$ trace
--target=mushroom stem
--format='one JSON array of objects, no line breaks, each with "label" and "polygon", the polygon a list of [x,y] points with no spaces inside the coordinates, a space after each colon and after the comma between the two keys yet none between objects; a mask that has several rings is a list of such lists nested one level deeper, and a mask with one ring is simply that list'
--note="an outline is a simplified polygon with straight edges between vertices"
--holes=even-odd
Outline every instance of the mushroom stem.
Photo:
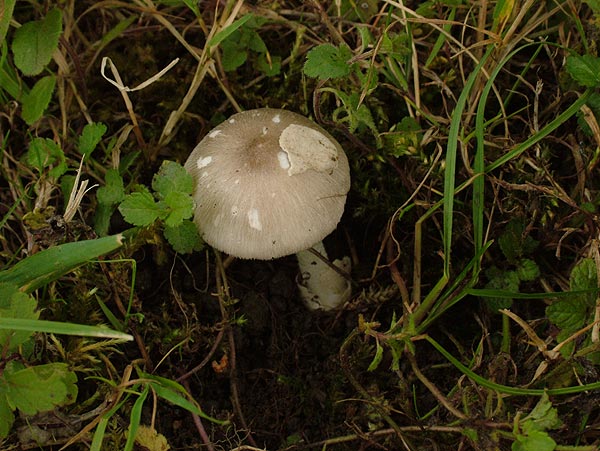
[{"label": "mushroom stem", "polygon": [[[351,294],[351,286],[350,282],[317,256],[309,249],[300,251],[296,255],[298,260],[300,271],[300,277],[298,282],[298,286],[301,294],[308,307],[314,310],[318,309],[329,310],[335,309],[348,300]],[[350,260],[347,256],[340,260],[336,260],[332,263],[343,271],[350,272]],[[321,240],[311,247],[327,260],[327,253]]]}]

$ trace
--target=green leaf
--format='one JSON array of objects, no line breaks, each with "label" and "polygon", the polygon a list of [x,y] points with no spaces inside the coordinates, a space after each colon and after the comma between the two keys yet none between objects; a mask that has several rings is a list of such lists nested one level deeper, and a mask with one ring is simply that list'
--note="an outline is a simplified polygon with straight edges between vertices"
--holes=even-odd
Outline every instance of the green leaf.
[{"label": "green leaf", "polygon": [[74,372],[70,371],[67,365],[62,363],[55,363],[19,368],[10,361],[3,372],[7,401],[12,410],[18,409],[26,415],[33,415],[39,412],[51,410],[57,406],[69,404],[75,401],[77,393],[77,378]]},{"label": "green leaf", "polygon": [[184,167],[177,163],[172,161],[166,160],[162,164],[157,174],[153,177],[152,184],[153,190],[158,193],[159,198],[164,198],[172,192],[178,192],[190,195],[193,191],[194,184],[192,176],[188,174]]},{"label": "green leaf", "polygon": [[588,5],[595,15],[596,15],[600,14],[600,0],[584,0],[584,4],[585,3]]},{"label": "green leaf", "polygon": [[137,226],[148,226],[165,214],[165,212],[160,205],[156,203],[152,195],[148,192],[135,192],[128,195],[125,198],[118,208],[126,221],[131,224]]},{"label": "green leaf", "polygon": [[538,242],[526,234],[526,226],[523,220],[519,218],[516,218],[509,221],[504,230],[498,239],[498,243],[503,253],[509,262],[515,264],[518,259],[533,252],[538,245]]},{"label": "green leaf", "polygon": [[350,50],[347,46],[336,47],[331,44],[321,44],[308,52],[303,70],[305,75],[321,79],[330,79],[344,77],[350,75],[350,66],[348,62],[352,55]]},{"label": "green leaf", "polygon": [[561,299],[553,303],[546,308],[546,314],[549,320],[558,327],[565,333],[565,338],[585,326],[586,320],[590,314],[590,306],[579,296],[573,296],[573,298],[567,299]]},{"label": "green leaf", "polygon": [[[39,316],[39,312],[36,312],[37,304],[35,299],[25,293],[19,291],[17,286],[7,283],[0,283],[0,319],[10,318],[14,318],[36,320]],[[10,352],[16,351],[19,346],[27,341],[32,335],[32,331],[17,331],[10,329],[0,329],[0,347]]]},{"label": "green leaf", "polygon": [[125,197],[124,184],[122,177],[117,170],[111,168],[106,171],[105,178],[105,185],[99,188],[96,192],[97,199],[100,204],[112,206],[122,201]]},{"label": "green leaf", "polygon": [[86,157],[90,155],[96,147],[101,140],[103,135],[106,133],[107,129],[106,125],[102,123],[90,123],[85,126],[79,139],[79,152]]},{"label": "green leaf", "polygon": [[203,246],[203,242],[196,226],[191,220],[184,220],[180,225],[173,227],[165,226],[164,231],[164,236],[176,252],[181,253],[189,253],[201,250]]},{"label": "green leaf", "polygon": [[159,376],[146,373],[138,369],[137,371],[141,378],[150,380],[149,385],[151,386],[158,396],[170,402],[191,412],[199,415],[203,418],[220,425],[224,425],[230,422],[227,420],[223,421],[211,417],[205,414],[189,395],[186,389],[180,384],[174,380]]},{"label": "green leaf", "polygon": [[[597,293],[592,291],[588,293],[576,293],[563,297],[549,305],[546,309],[546,315],[551,322],[561,329],[557,337],[559,342],[567,338],[591,322],[593,318]],[[570,277],[570,291],[591,290],[598,290],[598,284],[595,261],[588,258],[582,260],[572,269]],[[572,351],[574,344],[570,344],[561,348],[561,355],[568,356]]]},{"label": "green leaf", "polygon": [[529,259],[523,259],[518,262],[517,267],[517,272],[518,276],[521,281],[532,281],[536,279],[540,276],[540,270],[537,264],[533,260]]},{"label": "green leaf", "polygon": [[105,175],[105,185],[101,187],[96,191],[96,195],[98,203],[94,217],[94,229],[98,235],[103,236],[108,234],[110,226],[110,220],[114,212],[116,205],[124,199],[125,193],[123,180],[119,172],[115,169],[108,169]]},{"label": "green leaf", "polygon": [[115,235],[91,240],[67,243],[47,249],[23,259],[9,269],[0,271],[0,283],[8,283],[18,286],[23,292],[30,292],[41,287],[72,270],[78,266],[102,255],[113,251],[122,245],[122,235]]},{"label": "green leaf", "polygon": [[52,54],[58,47],[59,38],[62,32],[62,14],[59,9],[55,8],[48,12],[44,19],[25,23],[20,28],[16,30],[12,44],[12,49],[14,56],[14,64],[26,75],[38,75],[51,60]]},{"label": "green leaf", "polygon": [[257,69],[267,76],[273,76],[279,74],[281,70],[281,57],[277,56],[272,56],[268,60],[266,54],[259,54],[255,62],[255,65]]},{"label": "green leaf", "polygon": [[[246,62],[248,55],[247,47],[242,44],[238,39],[228,39],[221,44],[222,56],[221,61],[223,68],[226,72],[232,72]],[[241,37],[241,33],[235,33]]]},{"label": "green leaf", "polygon": [[28,165],[33,168],[38,170],[40,173],[57,162],[64,162],[65,157],[63,152],[59,145],[49,138],[34,138],[30,143],[26,158]]},{"label": "green leaf", "polygon": [[216,46],[224,40],[239,28],[243,26],[247,22],[252,19],[253,19],[254,15],[252,14],[246,14],[241,17],[228,26],[218,32],[208,41],[207,46],[210,47]]},{"label": "green leaf", "polygon": [[554,451],[557,444],[546,432],[540,431],[535,431],[530,435],[517,435],[515,441],[511,446],[511,451]]},{"label": "green leaf", "polygon": [[0,43],[2,43],[7,33],[10,21],[12,18],[14,7],[16,3],[16,0],[3,0],[3,7],[0,14]]},{"label": "green leaf", "polygon": [[169,227],[175,227],[181,224],[183,220],[192,217],[194,209],[194,201],[190,195],[180,192],[174,191],[167,194],[164,199],[164,204],[168,206],[169,210],[167,215],[164,219],[165,225]]},{"label": "green leaf", "polygon": [[[570,277],[570,291],[579,291],[597,289],[598,287],[597,268],[594,259],[588,258],[583,259],[572,269]],[[597,295],[596,293],[588,293],[586,296],[586,302],[591,304],[595,302]]]},{"label": "green leaf", "polygon": [[127,432],[127,440],[125,445],[123,449],[125,451],[129,451],[133,450],[138,428],[140,425],[143,406],[147,397],[149,390],[148,386],[145,386],[142,392],[140,393],[131,410],[129,424],[129,428]]},{"label": "green leaf", "polygon": [[256,31],[255,29],[248,27],[241,28],[244,35],[244,40],[247,44],[248,49],[261,54],[267,53],[268,49],[264,41]]},{"label": "green leaf", "polygon": [[133,336],[101,326],[93,326],[68,322],[63,322],[34,319],[8,318],[0,317],[0,330],[7,329],[15,331],[27,331],[29,335],[33,332],[39,332],[99,338],[104,338],[128,341],[133,340]]},{"label": "green leaf", "polygon": [[9,64],[8,58],[0,58],[0,88],[8,93],[11,97],[20,102],[23,95],[27,94],[29,91],[29,87],[19,76],[13,65]]},{"label": "green leaf", "polygon": [[534,431],[543,431],[552,429],[556,429],[562,426],[562,422],[559,418],[557,409],[552,404],[547,393],[544,393],[540,398],[535,406],[532,410],[529,415],[522,419],[522,425],[521,427],[525,434],[529,434]]},{"label": "green leaf", "polygon": [[370,372],[376,370],[379,365],[382,359],[383,355],[383,348],[377,339],[376,344],[376,351],[375,355],[368,368],[366,370]]},{"label": "green leaf", "polygon": [[566,70],[575,81],[585,87],[597,87],[600,83],[600,58],[587,54],[582,56],[576,55],[569,56],[566,61]]},{"label": "green leaf", "polygon": [[22,96],[22,109],[21,116],[26,123],[30,125],[40,119],[48,106],[55,88],[56,78],[54,75],[49,75],[37,81],[29,93]]},{"label": "green leaf", "polygon": [[196,16],[199,17],[201,16],[201,13],[199,9],[199,4],[197,0],[183,0],[183,2],[189,9],[193,11]]},{"label": "green leaf", "polygon": [[[508,291],[509,292],[518,293],[520,280],[516,271],[504,271],[494,267],[492,267],[485,272],[489,280],[485,287],[488,290]],[[491,296],[484,299],[485,304],[491,311],[496,312],[500,309],[510,308],[514,299],[499,296],[497,297]]]},{"label": "green leaf", "polygon": [[400,122],[396,124],[392,131],[382,134],[381,137],[384,148],[388,152],[395,157],[410,156],[418,155],[422,138],[421,127],[415,119],[409,116],[405,116]]},{"label": "green leaf", "polygon": [[159,397],[168,401],[169,402],[190,412],[198,415],[204,419],[220,425],[224,425],[228,423],[228,421],[224,421],[211,417],[202,411],[197,404],[171,388],[155,382],[150,382],[150,385]]},{"label": "green leaf", "polygon": [[9,405],[4,392],[5,390],[3,386],[2,380],[0,378],[0,439],[3,439],[7,437],[11,429],[14,422],[14,415]]},{"label": "green leaf", "polygon": [[513,11],[514,7],[514,0],[498,0],[495,7],[493,14],[493,21],[492,30],[497,31],[499,26],[505,24],[510,17]]}]

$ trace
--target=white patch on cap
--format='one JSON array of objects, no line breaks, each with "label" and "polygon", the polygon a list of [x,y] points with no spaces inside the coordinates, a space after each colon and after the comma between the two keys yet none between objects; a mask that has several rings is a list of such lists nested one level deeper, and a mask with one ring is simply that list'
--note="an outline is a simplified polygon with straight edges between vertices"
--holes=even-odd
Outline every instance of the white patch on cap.
[{"label": "white patch on cap", "polygon": [[280,123],[281,122],[281,118],[279,114],[277,114],[272,118],[272,122],[276,123]]},{"label": "white patch on cap", "polygon": [[234,206],[231,207],[231,213],[233,216],[237,216],[237,215],[239,211],[238,207],[234,205]]},{"label": "white patch on cap", "polygon": [[234,181],[234,185],[235,183],[236,185],[240,183],[240,181],[241,180],[237,179]]},{"label": "white patch on cap", "polygon": [[235,119],[234,118],[230,118],[228,122],[232,124],[235,123]]},{"label": "white patch on cap", "polygon": [[223,132],[220,130],[214,130],[210,132],[209,135],[210,138],[214,138]]},{"label": "white patch on cap", "polygon": [[201,174],[201,178],[207,177],[208,176],[208,172],[207,171],[203,171]]},{"label": "white patch on cap", "polygon": [[277,154],[278,161],[281,168],[286,170],[290,168],[290,161],[287,153],[283,151],[279,151]]},{"label": "white patch on cap", "polygon": [[202,157],[198,159],[197,164],[198,169],[201,169],[209,165],[212,161],[212,156],[208,156],[206,157]]},{"label": "white patch on cap", "polygon": [[281,134],[279,140],[279,144],[286,153],[291,166],[288,170],[288,175],[293,175],[305,172],[310,169],[320,172],[332,173],[337,166],[338,162],[338,150],[336,146],[329,138],[319,131],[307,126],[292,124],[285,128]]},{"label": "white patch on cap", "polygon": [[268,131],[268,128],[267,127],[263,127],[262,130],[262,135],[266,135]]},{"label": "white patch on cap", "polygon": [[260,221],[258,209],[253,208],[249,210],[247,215],[248,217],[250,227],[259,231],[263,230],[262,229],[262,225]]}]

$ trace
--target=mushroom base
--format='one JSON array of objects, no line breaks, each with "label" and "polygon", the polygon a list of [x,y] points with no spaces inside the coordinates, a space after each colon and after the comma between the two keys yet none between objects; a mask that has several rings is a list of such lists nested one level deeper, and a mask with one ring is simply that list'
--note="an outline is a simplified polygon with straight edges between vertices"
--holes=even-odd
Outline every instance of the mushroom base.
[{"label": "mushroom base", "polygon": [[[298,287],[302,297],[308,307],[313,310],[321,309],[324,310],[332,310],[344,304],[351,297],[351,283],[316,255],[309,249],[298,252],[296,256],[298,260],[300,271],[300,276],[298,282]],[[347,273],[351,270],[350,258],[345,256],[342,260],[336,259],[332,264]],[[327,259],[327,255],[323,243],[319,242],[311,247]]]}]

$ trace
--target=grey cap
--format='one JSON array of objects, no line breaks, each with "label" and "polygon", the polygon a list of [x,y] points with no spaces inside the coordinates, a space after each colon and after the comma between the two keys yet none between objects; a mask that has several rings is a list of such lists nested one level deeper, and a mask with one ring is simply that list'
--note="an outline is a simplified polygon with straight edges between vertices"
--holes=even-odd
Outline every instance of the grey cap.
[{"label": "grey cap", "polygon": [[208,133],[192,152],[184,166],[195,180],[194,199],[196,203],[194,219],[204,240],[213,247],[234,256],[251,259],[271,259],[289,255],[310,247],[321,240],[335,229],[342,215],[350,182],[349,167],[345,153],[337,141],[321,127],[303,116],[285,110],[265,108],[242,112],[234,115]]}]

